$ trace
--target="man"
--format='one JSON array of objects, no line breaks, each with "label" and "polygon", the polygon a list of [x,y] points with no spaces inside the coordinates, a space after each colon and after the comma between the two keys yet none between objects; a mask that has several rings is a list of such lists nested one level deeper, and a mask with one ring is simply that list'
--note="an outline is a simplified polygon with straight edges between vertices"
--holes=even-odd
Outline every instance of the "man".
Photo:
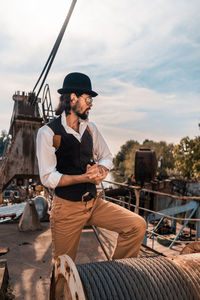
[{"label": "man", "polygon": [[43,126],[38,132],[37,139],[37,154],[41,181],[44,186],[55,189],[55,193],[53,203],[50,220],[52,235],[52,249],[53,259],[65,253],[75,260],[77,250],[82,229],[86,225],[93,225],[105,228],[119,233],[117,245],[113,257],[114,259],[126,257],[134,257],[138,254],[146,229],[146,224],[142,217],[118,205],[105,201],[97,194],[96,185],[100,183],[107,175],[112,166],[112,157],[107,145],[95,125],[88,121],[89,110],[92,108],[92,97],[96,97],[97,93],[92,90],[91,81],[87,75],[80,73],[70,73],[65,77],[62,88],[57,91],[61,94],[59,104],[56,110],[58,117],[48,124]]}]

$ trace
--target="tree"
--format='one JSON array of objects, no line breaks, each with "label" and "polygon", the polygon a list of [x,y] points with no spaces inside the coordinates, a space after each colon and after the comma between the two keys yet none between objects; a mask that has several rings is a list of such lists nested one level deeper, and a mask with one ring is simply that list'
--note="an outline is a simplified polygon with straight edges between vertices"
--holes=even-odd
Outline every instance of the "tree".
[{"label": "tree", "polygon": [[164,177],[166,177],[169,170],[173,169],[174,167],[174,162],[173,153],[174,145],[172,144],[167,144],[167,143],[163,141],[159,142],[155,142],[151,140],[146,140],[141,144],[140,145],[137,141],[131,140],[122,145],[121,149],[118,153],[114,159],[114,162],[115,170],[119,171],[121,175],[126,176],[124,177],[129,177],[133,175],[135,166],[135,152],[141,148],[147,148],[155,151],[157,159],[160,163],[158,169],[159,173]]},{"label": "tree", "polygon": [[175,146],[174,152],[175,164],[176,169],[177,169],[184,178],[188,179],[192,179],[199,180],[200,176],[200,136],[191,139],[187,137],[182,138],[179,144]]},{"label": "tree", "polygon": [[150,148],[150,149],[155,151],[157,160],[158,162],[158,171],[159,175],[161,178],[168,177],[168,173],[169,171],[174,169],[174,162],[175,164],[174,157],[174,146],[172,143],[168,144],[164,141],[157,142],[146,140],[145,139],[142,146],[146,148]]},{"label": "tree", "polygon": [[130,140],[125,143],[125,144],[121,146],[120,150],[114,158],[114,163],[115,169],[119,171],[123,176],[125,171],[125,167],[124,163],[126,159],[126,157],[134,146],[139,146],[139,143],[137,141],[133,140]]}]

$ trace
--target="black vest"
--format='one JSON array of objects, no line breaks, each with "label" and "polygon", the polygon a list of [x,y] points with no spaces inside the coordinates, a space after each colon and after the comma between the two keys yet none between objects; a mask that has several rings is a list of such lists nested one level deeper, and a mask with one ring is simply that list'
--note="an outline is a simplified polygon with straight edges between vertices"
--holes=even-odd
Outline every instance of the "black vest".
[{"label": "black vest", "polygon": [[[55,135],[61,136],[61,140],[59,148],[55,152],[57,159],[57,164],[56,168],[60,173],[70,175],[80,175],[85,173],[87,164],[90,164],[93,156],[93,141],[90,133],[86,129],[80,142],[71,134],[67,133],[61,123],[61,116],[46,124],[51,128]],[[89,191],[95,198],[97,192],[96,191],[96,185],[89,183],[81,183],[77,184],[68,186],[58,187],[55,188],[55,193],[58,197],[72,201],[81,201],[82,195]]]}]

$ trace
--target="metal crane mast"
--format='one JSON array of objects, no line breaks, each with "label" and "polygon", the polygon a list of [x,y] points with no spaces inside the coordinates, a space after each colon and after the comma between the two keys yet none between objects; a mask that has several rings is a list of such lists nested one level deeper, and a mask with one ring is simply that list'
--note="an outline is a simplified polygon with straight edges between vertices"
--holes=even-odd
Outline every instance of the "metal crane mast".
[{"label": "metal crane mast", "polygon": [[[54,118],[54,113],[51,99],[50,90],[47,83],[44,88],[42,99],[38,98],[51,67],[62,39],[66,28],[71,16],[77,0],[73,0],[66,18],[50,54],[46,63],[31,93],[26,94],[25,92],[18,92],[13,95],[14,105],[8,135],[11,136],[11,142],[7,144],[3,156],[2,163],[0,169],[0,193],[14,180],[16,185],[19,182],[30,178],[39,183],[39,174],[36,153],[36,138],[37,132],[40,127]],[[37,92],[36,89],[41,80],[41,83]]]}]

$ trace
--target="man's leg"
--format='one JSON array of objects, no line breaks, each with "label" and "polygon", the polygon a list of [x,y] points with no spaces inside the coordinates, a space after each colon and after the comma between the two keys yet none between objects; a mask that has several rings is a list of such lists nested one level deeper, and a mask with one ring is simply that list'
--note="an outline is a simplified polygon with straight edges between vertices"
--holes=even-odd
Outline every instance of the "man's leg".
[{"label": "man's leg", "polygon": [[146,231],[146,223],[144,219],[140,216],[116,204],[106,201],[102,199],[96,199],[92,212],[91,218],[89,219],[88,224],[94,225],[100,227],[113,231],[117,232],[119,234],[117,242],[117,245],[112,258],[114,259],[118,259],[126,257],[137,257],[142,242]]},{"label": "man's leg", "polygon": [[87,210],[84,202],[74,202],[70,201],[54,196],[53,205],[50,218],[50,222],[52,235],[52,255],[54,259],[60,255],[65,254],[69,255],[74,261],[75,259],[79,243],[81,233],[83,228],[86,223],[89,216],[88,211],[92,205],[91,200],[87,204]]}]

